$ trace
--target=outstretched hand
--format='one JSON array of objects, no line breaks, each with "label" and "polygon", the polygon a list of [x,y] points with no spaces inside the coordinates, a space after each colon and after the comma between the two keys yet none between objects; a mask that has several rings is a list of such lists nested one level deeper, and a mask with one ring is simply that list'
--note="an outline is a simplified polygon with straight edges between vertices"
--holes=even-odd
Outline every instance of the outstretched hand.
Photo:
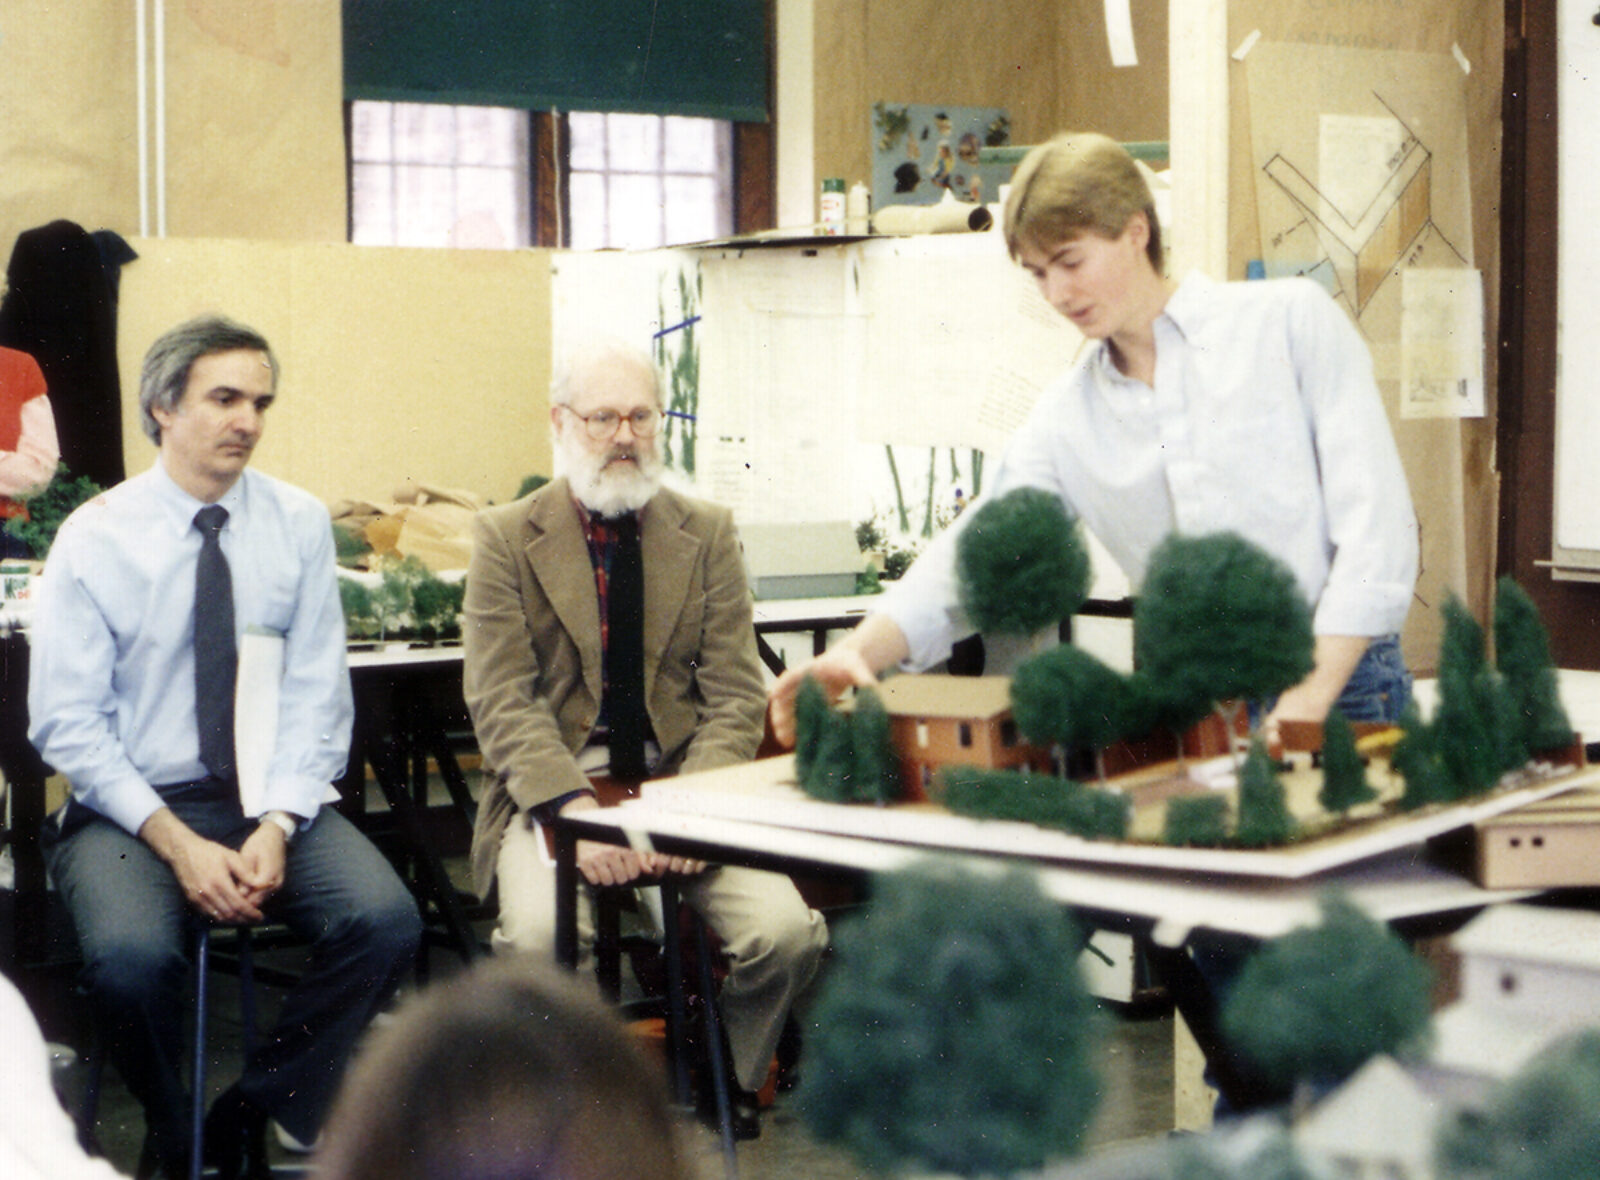
[{"label": "outstretched hand", "polygon": [[877,683],[877,674],[862,655],[850,644],[841,644],[781,675],[769,690],[769,708],[774,736],[785,748],[793,748],[796,738],[795,700],[800,686],[808,677],[816,680],[824,690],[830,703],[836,701],[847,688],[872,686]]}]

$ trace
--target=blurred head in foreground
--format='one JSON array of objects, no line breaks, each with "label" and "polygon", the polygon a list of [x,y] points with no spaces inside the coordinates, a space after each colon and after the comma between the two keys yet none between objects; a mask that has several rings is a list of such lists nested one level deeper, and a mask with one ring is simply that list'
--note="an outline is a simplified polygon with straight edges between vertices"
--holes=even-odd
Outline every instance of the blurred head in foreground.
[{"label": "blurred head in foreground", "polygon": [[537,1177],[546,1180],[683,1180],[686,1175],[668,1107],[662,1067],[631,1038],[614,1013],[555,967],[520,958],[499,959],[428,989],[401,1007],[391,1022],[374,1030],[349,1071],[327,1125],[316,1166],[320,1180],[518,1180]]}]

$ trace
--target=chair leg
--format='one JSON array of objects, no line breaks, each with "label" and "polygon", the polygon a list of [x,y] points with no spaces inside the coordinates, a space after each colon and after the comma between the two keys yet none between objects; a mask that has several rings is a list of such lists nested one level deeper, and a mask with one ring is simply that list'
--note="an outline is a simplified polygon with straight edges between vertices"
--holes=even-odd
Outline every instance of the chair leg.
[{"label": "chair leg", "polygon": [[675,882],[663,881],[660,887],[663,915],[671,915],[663,919],[662,926],[667,996],[667,1027],[670,1059],[672,1066],[675,1096],[680,1106],[686,1109],[694,1104],[687,1049],[687,1005],[683,982],[683,956],[681,932],[678,920],[679,910],[679,894]]},{"label": "chair leg", "polygon": [[206,1040],[209,995],[209,928],[202,928],[197,935],[195,958],[196,985],[194,1044],[191,1079],[192,1091],[189,1180],[200,1180],[203,1161],[203,1131],[205,1114]]},{"label": "chair leg", "polygon": [[738,1167],[735,1137],[733,1132],[731,1099],[728,1088],[729,1064],[725,1059],[721,1022],[716,1001],[716,989],[708,938],[703,923],[697,921],[695,925],[698,978],[706,1014],[707,1032],[706,1036],[712,1082],[717,1106],[724,1160],[724,1171],[729,1180],[738,1180]]}]

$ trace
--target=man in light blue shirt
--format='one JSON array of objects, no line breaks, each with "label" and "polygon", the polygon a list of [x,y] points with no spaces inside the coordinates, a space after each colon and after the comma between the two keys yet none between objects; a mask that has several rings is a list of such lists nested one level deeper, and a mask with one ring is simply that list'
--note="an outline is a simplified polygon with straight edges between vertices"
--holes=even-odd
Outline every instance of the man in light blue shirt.
[{"label": "man in light blue shirt", "polygon": [[[114,1062],[147,1113],[146,1162],[173,1176],[187,1171],[186,1096],[180,1074],[188,947],[198,926],[284,921],[313,943],[312,965],[284,1002],[277,1026],[206,1119],[206,1155],[224,1177],[260,1172],[263,1128],[269,1114],[301,1141],[314,1141],[350,1049],[372,1014],[388,1000],[420,939],[420,920],[411,895],[376,849],[323,801],[346,766],[353,713],[330,524],[325,508],[307,493],[247,468],[277,386],[277,362],[259,333],[218,317],[181,324],[153,344],[142,368],[140,402],[146,432],[159,447],[157,464],[80,507],[61,527],[46,564],[31,639],[30,738],[43,757],[71,782],[72,795],[44,833],[50,871],[73,916],[85,960],[83,977]],[[207,707],[232,699],[231,661],[226,688],[209,689],[196,669],[249,631],[282,637],[283,668],[259,808],[242,809],[229,720],[206,745],[200,732]],[[219,507],[225,514],[213,528],[232,585],[210,594],[196,580],[206,522]],[[198,640],[197,608],[218,607],[231,617],[232,643]]]}]

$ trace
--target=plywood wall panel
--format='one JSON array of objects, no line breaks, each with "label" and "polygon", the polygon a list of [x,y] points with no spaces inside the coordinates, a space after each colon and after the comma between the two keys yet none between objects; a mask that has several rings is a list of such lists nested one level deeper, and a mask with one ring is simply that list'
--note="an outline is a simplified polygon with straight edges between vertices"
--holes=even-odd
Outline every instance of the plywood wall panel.
[{"label": "plywood wall panel", "polygon": [[550,472],[547,405],[550,307],[549,253],[380,249],[344,245],[138,238],[133,244],[142,257],[124,271],[119,345],[129,472],[145,469],[155,454],[137,426],[136,377],[144,351],[158,334],[189,316],[217,310],[249,323],[269,337],[282,365],[281,393],[255,461],[258,468],[304,486],[322,499],[386,499],[407,479],[468,490],[487,500],[508,501],[526,474]]}]

